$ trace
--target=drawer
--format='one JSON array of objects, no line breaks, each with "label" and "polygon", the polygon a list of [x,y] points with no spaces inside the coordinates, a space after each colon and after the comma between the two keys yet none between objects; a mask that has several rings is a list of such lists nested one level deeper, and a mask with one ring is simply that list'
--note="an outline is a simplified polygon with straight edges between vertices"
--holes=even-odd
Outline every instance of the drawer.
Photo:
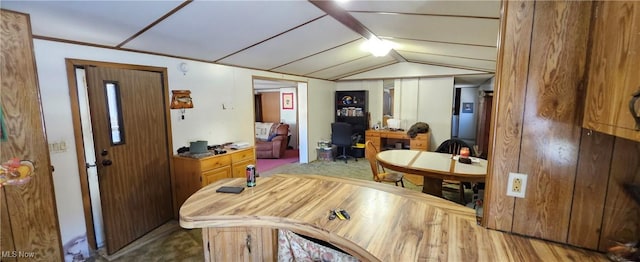
[{"label": "drawer", "polygon": [[231,163],[231,156],[229,155],[220,155],[212,157],[201,160],[201,171],[205,171],[225,166],[229,166]]},{"label": "drawer", "polygon": [[245,160],[249,160],[254,159],[254,151],[251,147],[251,149],[245,149],[237,151],[234,151],[231,155],[232,162],[234,163]]},{"label": "drawer", "polygon": [[428,133],[419,133],[414,139],[422,140],[426,140],[428,137]]},{"label": "drawer", "polygon": [[407,139],[408,137],[405,133],[401,132],[395,132],[393,133],[386,133],[385,136],[386,138],[401,139]]},{"label": "drawer", "polygon": [[411,149],[425,149],[427,148],[427,144],[425,140],[419,140],[413,139],[410,141],[410,145]]},{"label": "drawer", "polygon": [[365,137],[380,137],[380,132],[374,131],[365,131]]}]

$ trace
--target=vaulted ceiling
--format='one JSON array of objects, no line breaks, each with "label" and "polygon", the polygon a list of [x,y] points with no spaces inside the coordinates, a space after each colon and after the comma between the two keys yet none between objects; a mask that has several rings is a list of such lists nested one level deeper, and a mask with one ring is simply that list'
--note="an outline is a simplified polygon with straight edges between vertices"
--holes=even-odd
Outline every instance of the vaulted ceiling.
[{"label": "vaulted ceiling", "polygon": [[[356,76],[394,66],[402,70],[398,65],[410,63],[435,69],[451,69],[448,74],[472,75],[495,72],[500,10],[500,1],[306,1],[298,0],[276,1],[19,1],[2,0],[0,4],[1,8],[30,14],[33,34],[35,38],[67,42],[161,55],[253,69],[330,80],[352,79]],[[372,35],[393,42],[395,48],[386,56],[376,57],[361,49],[361,45]]]}]

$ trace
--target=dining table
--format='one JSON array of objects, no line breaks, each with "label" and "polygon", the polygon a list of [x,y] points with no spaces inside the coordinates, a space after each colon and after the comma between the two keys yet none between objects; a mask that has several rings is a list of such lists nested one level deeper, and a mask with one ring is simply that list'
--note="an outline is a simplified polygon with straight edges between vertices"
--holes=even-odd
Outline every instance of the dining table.
[{"label": "dining table", "polygon": [[471,157],[469,158],[472,160],[470,164],[459,162],[459,156],[451,154],[426,151],[416,150],[386,150],[378,153],[375,157],[382,167],[399,172],[423,176],[424,181],[422,192],[432,195],[442,197],[442,184],[443,180],[453,180],[463,182],[484,182],[487,172],[487,160]]}]

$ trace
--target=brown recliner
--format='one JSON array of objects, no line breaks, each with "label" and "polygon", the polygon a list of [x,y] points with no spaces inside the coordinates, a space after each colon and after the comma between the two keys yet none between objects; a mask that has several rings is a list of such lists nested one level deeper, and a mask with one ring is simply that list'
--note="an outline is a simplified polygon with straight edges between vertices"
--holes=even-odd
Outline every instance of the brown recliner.
[{"label": "brown recliner", "polygon": [[256,158],[279,158],[283,157],[286,150],[288,141],[289,125],[287,124],[281,124],[276,128],[275,135],[277,135],[270,140],[272,141],[256,141]]}]

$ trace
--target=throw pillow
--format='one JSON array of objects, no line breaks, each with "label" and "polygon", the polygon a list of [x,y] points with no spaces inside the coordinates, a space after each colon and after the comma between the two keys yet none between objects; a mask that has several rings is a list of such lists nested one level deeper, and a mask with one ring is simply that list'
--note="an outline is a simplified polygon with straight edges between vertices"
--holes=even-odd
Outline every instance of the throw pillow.
[{"label": "throw pillow", "polygon": [[274,138],[278,135],[277,134],[273,134],[269,136],[267,140],[269,142],[271,142],[273,138]]}]

